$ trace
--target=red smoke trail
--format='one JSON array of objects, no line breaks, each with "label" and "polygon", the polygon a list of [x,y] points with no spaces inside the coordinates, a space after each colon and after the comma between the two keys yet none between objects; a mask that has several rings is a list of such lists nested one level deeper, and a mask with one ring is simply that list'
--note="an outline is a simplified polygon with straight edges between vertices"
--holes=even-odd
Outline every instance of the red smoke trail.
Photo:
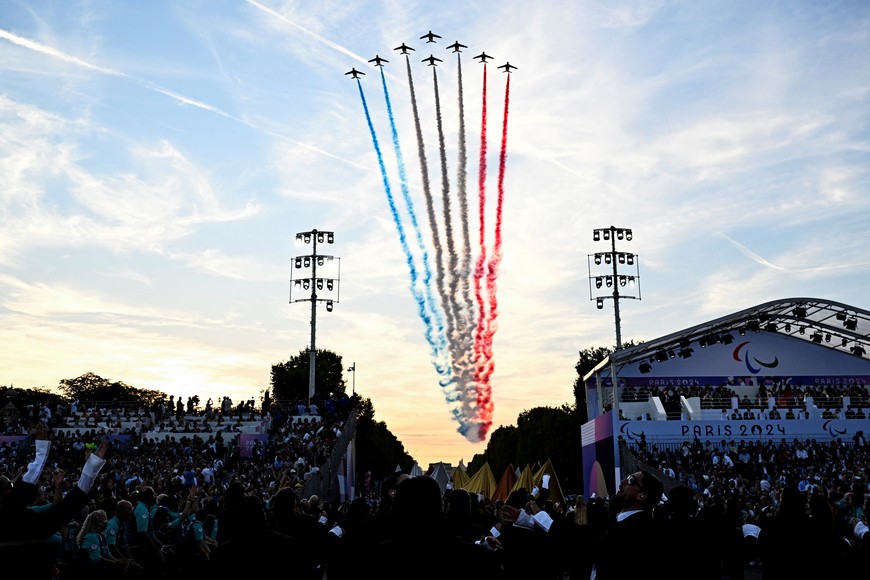
[{"label": "red smoke trail", "polygon": [[486,305],[483,294],[482,281],[485,271],[486,254],[485,237],[485,216],[486,196],[485,185],[486,181],[487,155],[487,69],[484,61],[484,72],[482,98],[481,142],[480,147],[478,185],[479,193],[479,252],[474,273],[474,287],[478,310],[474,339],[474,357],[476,365],[475,376],[475,384],[481,384],[484,361],[483,336],[486,322]]},{"label": "red smoke trail", "polygon": [[498,198],[496,212],[495,237],[493,255],[488,264],[487,281],[487,287],[490,303],[486,325],[487,329],[484,338],[487,363],[486,378],[478,387],[478,406],[480,415],[480,439],[484,440],[488,431],[492,424],[492,414],[493,404],[491,398],[491,387],[489,379],[494,367],[492,363],[492,339],[497,328],[496,321],[498,314],[498,303],[496,294],[498,269],[502,255],[502,224],[504,189],[504,179],[506,163],[509,102],[510,74],[508,73],[506,82],[503,123],[502,140],[500,154],[498,182]]}]

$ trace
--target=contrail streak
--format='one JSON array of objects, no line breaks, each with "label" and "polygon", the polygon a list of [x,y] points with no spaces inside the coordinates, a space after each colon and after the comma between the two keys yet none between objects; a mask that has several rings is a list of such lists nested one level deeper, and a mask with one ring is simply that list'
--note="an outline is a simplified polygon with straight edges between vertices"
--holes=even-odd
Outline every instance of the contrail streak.
[{"label": "contrail streak", "polygon": [[451,211],[450,191],[444,134],[437,74],[437,67],[433,67],[433,86],[435,103],[439,153],[441,164],[442,190],[442,207],[445,238],[447,246],[448,262],[446,266],[442,263],[439,271],[440,277],[439,284],[447,322],[447,334],[455,362],[457,353],[455,340],[456,324],[456,315],[450,291],[451,281],[455,275],[458,263],[454,244]]},{"label": "contrail streak", "polygon": [[[418,285],[418,273],[407,240],[406,234],[396,207],[377,137],[371,118],[361,83],[358,81],[359,93],[381,172],[384,187],[391,213],[393,217],[409,269],[411,280],[410,289],[418,305],[419,314],[425,325],[425,336],[430,345],[433,364],[439,375],[447,378],[445,386],[451,383],[450,378],[452,372],[451,365],[447,362],[443,346],[436,340],[431,318],[426,307],[426,300]],[[452,393],[446,392],[445,395],[450,402],[454,402],[457,397]]]},{"label": "contrail streak", "polygon": [[[434,335],[433,339],[437,344],[439,351],[443,352],[446,345],[446,340],[444,333],[443,315],[432,293],[431,279],[432,275],[429,263],[429,256],[417,219],[414,205],[409,192],[405,165],[388,89],[384,72],[381,66],[381,79],[391,130],[393,144],[396,156],[399,175],[400,186],[408,215],[414,231],[420,254],[423,271],[423,285],[427,310],[435,320],[433,331]],[[442,387],[447,389],[456,377],[448,375],[442,379]]]},{"label": "contrail streak", "polygon": [[129,80],[147,89],[168,97],[183,105],[189,105],[234,121],[253,129],[276,138],[308,149],[319,154],[335,159],[362,169],[368,168],[311,145],[290,139],[285,136],[263,128],[203,101],[186,96],[161,86],[157,83],[139,78],[117,70],[92,64],[82,59],[41,43],[19,36],[0,28],[0,38],[22,47],[71,64],[106,75]]},{"label": "contrail streak", "polygon": [[[498,181],[498,198],[496,210],[495,239],[493,254],[488,265],[487,282],[490,304],[487,323],[487,336],[486,345],[488,359],[492,361],[492,339],[497,329],[496,321],[498,316],[497,283],[498,269],[502,256],[502,228],[504,189],[504,181],[506,165],[508,126],[510,79],[509,73],[506,82],[501,146],[500,153]],[[480,436],[483,440],[492,424],[491,417],[492,404],[491,393],[491,386],[488,380],[478,389],[478,407],[481,419],[480,426]],[[494,368],[490,366],[489,370],[490,374]]]}]

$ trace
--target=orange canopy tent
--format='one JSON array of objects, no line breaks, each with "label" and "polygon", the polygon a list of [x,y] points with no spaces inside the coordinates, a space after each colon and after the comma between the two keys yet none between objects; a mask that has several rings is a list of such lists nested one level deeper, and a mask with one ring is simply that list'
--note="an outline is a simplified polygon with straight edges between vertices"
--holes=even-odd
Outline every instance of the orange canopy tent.
[{"label": "orange canopy tent", "polygon": [[494,501],[505,501],[509,495],[517,478],[516,470],[512,464],[509,464],[502,475],[491,498]]}]

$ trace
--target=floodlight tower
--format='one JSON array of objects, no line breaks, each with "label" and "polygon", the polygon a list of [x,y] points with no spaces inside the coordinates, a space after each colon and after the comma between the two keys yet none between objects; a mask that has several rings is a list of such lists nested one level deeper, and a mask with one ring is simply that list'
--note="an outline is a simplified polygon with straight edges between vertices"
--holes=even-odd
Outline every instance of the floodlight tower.
[{"label": "floodlight tower", "polygon": [[[616,339],[614,354],[622,348],[620,308],[619,303],[620,299],[640,299],[639,261],[636,255],[616,250],[616,241],[631,241],[633,237],[632,229],[612,227],[593,229],[593,241],[610,241],[611,245],[610,251],[591,254],[587,257],[589,277],[590,300],[595,300],[598,309],[603,309],[605,299],[613,299]],[[614,409],[618,413],[618,384],[616,367],[613,363],[613,355],[611,355],[611,385],[613,389]],[[604,292],[603,287],[613,290],[611,294],[595,294],[595,289]],[[599,388],[599,398],[603,394]],[[620,287],[624,293],[620,294]]]},{"label": "floodlight tower", "polygon": [[[311,301],[311,324],[309,363],[309,380],[308,399],[309,405],[315,392],[316,338],[317,302],[325,302],[327,312],[331,312],[335,304],[339,302],[340,264],[340,259],[329,255],[317,254],[317,247],[318,243],[334,244],[334,232],[313,230],[297,233],[295,237],[297,243],[312,244],[312,251],[310,255],[298,256],[294,258],[294,267],[291,271],[290,302],[298,302]],[[335,277],[318,277],[317,272],[318,266],[322,267],[328,262],[336,262]],[[294,299],[292,294],[294,289],[306,291],[310,290],[310,296]],[[294,270],[304,270],[303,275],[310,273],[310,277],[293,277]],[[317,291],[325,291],[325,297],[318,296]]]}]

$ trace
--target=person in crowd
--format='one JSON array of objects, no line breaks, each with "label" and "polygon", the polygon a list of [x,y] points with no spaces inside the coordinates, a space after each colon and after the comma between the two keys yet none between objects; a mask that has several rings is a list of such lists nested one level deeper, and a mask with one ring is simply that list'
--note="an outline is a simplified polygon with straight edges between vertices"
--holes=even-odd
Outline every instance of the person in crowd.
[{"label": "person in crowd", "polygon": [[238,505],[236,522],[241,533],[237,533],[211,551],[206,571],[209,576],[220,578],[264,578],[273,576],[277,571],[284,570],[296,562],[301,554],[298,542],[293,538],[269,528],[262,499],[254,495],[244,495]]},{"label": "person in crowd", "polygon": [[0,494],[0,543],[3,547],[2,551],[4,566],[11,570],[29,570],[29,576],[38,579],[50,578],[56,562],[56,549],[45,541],[61,530],[64,526],[81,513],[90,500],[89,494],[100,471],[106,462],[106,456],[110,447],[108,439],[103,439],[94,452],[88,455],[78,479],[61,501],[41,511],[30,509],[37,494],[38,483],[47,463],[51,445],[48,428],[39,423],[35,435],[36,456],[22,475],[14,481],[8,480]]},{"label": "person in crowd", "polygon": [[660,528],[653,518],[653,509],[660,503],[664,490],[663,485],[659,479],[649,471],[639,470],[629,475],[621,482],[619,490],[612,499],[610,508],[613,516],[605,534],[593,549],[596,555],[591,577],[594,580],[608,580],[625,577],[627,572],[621,568],[633,562],[654,564],[664,553]]},{"label": "person in crowd", "polygon": [[[312,580],[322,578],[327,559],[327,530],[326,522],[321,520],[320,516],[316,517],[302,511],[295,491],[292,487],[284,486],[273,496],[269,504],[268,517],[268,522],[272,530],[294,538],[300,547],[296,569],[303,580]],[[343,559],[342,554],[335,554]]]},{"label": "person in crowd", "polygon": [[765,521],[761,528],[759,540],[762,563],[762,572],[764,580],[792,579],[801,577],[814,578],[826,577],[818,574],[828,563],[818,558],[805,556],[815,553],[818,547],[813,542],[813,527],[808,511],[806,494],[800,491],[795,483],[786,485],[782,491],[776,514]]},{"label": "person in crowd", "polygon": [[397,485],[391,510],[393,516],[391,533],[387,539],[377,545],[369,558],[359,562],[361,577],[382,577],[395,573],[396,562],[421,565],[434,562],[449,562],[452,570],[462,570],[464,577],[494,579],[503,578],[503,569],[497,556],[489,547],[455,537],[448,528],[442,502],[441,488],[434,479],[424,476],[406,478]]},{"label": "person in crowd", "polygon": [[132,570],[138,571],[138,567],[135,562],[123,558],[119,559],[113,556],[108,546],[105,535],[108,519],[106,512],[100,508],[89,513],[85,519],[77,537],[79,550],[75,560],[75,567],[79,577],[97,580],[106,580],[130,575]]}]

